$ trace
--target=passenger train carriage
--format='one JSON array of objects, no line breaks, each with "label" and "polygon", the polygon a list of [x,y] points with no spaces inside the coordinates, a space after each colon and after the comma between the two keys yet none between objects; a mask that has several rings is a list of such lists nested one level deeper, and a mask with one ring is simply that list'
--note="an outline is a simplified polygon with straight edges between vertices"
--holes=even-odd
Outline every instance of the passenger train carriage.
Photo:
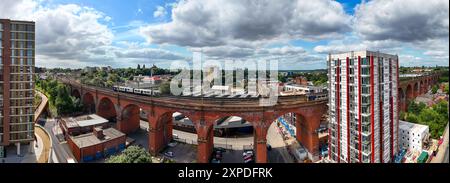
[{"label": "passenger train carriage", "polygon": [[114,85],[116,86],[113,86],[113,90],[118,92],[131,93],[140,95],[153,96],[159,96],[160,94],[160,92],[156,90],[148,89],[141,89],[129,87],[121,86]]}]

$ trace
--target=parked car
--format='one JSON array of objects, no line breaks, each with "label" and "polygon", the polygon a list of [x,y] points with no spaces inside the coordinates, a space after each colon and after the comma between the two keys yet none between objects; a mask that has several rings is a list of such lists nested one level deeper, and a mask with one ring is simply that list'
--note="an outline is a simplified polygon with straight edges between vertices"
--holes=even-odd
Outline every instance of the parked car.
[{"label": "parked car", "polygon": [[253,151],[249,150],[250,151],[245,151],[247,152],[245,153],[253,156]]},{"label": "parked car", "polygon": [[173,139],[179,139],[179,138],[177,134],[172,134]]},{"label": "parked car", "polygon": [[307,157],[307,151],[302,147],[297,149],[296,148],[296,152],[299,157],[300,160],[302,161],[306,159]]},{"label": "parked car", "polygon": [[171,151],[167,151],[169,152],[164,153],[164,155],[171,158],[174,157],[174,153]]},{"label": "parked car", "polygon": [[217,159],[213,158],[211,161],[211,163],[221,163],[221,161]]},{"label": "parked car", "polygon": [[254,159],[252,155],[247,155],[245,156],[244,157],[244,163],[253,163],[254,161]]},{"label": "parked car", "polygon": [[173,143],[169,143],[168,146],[170,147],[174,147],[178,144],[175,142],[171,142]]},{"label": "parked car", "polygon": [[220,151],[216,151],[215,154],[215,158],[219,160],[221,160],[223,156],[222,152]]},{"label": "parked car", "polygon": [[226,152],[226,149],[222,147],[218,147],[214,149],[216,149],[216,151]]},{"label": "parked car", "polygon": [[67,161],[67,163],[75,163],[74,159],[72,158],[68,158]]}]

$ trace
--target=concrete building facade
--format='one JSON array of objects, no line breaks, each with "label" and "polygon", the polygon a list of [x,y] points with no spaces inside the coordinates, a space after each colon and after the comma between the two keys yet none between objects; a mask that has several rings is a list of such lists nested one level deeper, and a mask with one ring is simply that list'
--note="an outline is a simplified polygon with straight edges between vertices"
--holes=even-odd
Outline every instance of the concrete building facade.
[{"label": "concrete building facade", "polygon": [[425,125],[410,123],[412,122],[400,121],[399,122],[399,139],[400,143],[399,144],[402,149],[406,149],[418,152],[421,152],[423,148],[424,143],[426,143],[429,137],[429,127]]},{"label": "concrete building facade", "polygon": [[398,150],[398,111],[397,107],[398,97],[398,56],[381,53],[368,51],[360,51],[335,54],[329,54],[328,59],[329,117],[329,146],[330,152],[328,157],[332,162],[367,163],[390,162]]}]

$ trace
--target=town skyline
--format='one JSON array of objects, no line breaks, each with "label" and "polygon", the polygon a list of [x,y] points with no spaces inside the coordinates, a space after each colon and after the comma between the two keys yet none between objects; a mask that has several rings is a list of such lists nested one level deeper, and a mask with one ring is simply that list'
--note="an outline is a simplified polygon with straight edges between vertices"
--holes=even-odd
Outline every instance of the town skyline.
[{"label": "town skyline", "polygon": [[5,18],[36,21],[36,66],[51,68],[83,68],[87,66],[110,66],[114,68],[134,67],[138,64],[153,65],[167,69],[172,61],[190,61],[194,51],[202,51],[208,59],[278,59],[280,70],[305,70],[326,69],[326,54],[352,50],[356,51],[363,50],[380,51],[399,55],[400,66],[448,66],[449,53],[448,48],[448,1],[433,0],[426,4],[416,1],[408,1],[407,5],[399,1],[348,1],[344,0],[334,1],[303,1],[293,0],[275,4],[271,1],[262,2],[218,1],[152,1],[136,0],[130,1],[125,5],[116,1],[59,0],[49,1],[24,0],[16,1],[5,0],[0,10],[0,17]]}]

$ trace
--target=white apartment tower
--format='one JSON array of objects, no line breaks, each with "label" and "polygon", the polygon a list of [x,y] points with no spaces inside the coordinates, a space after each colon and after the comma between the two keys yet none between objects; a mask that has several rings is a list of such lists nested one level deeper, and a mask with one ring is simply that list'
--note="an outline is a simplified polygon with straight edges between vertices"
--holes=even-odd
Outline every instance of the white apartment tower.
[{"label": "white apartment tower", "polygon": [[329,106],[329,158],[332,162],[343,163],[347,162],[352,163],[386,163],[391,161],[398,150],[398,90],[398,56],[386,54],[378,52],[364,51],[354,51],[345,53],[330,54],[327,59],[328,70]]}]

